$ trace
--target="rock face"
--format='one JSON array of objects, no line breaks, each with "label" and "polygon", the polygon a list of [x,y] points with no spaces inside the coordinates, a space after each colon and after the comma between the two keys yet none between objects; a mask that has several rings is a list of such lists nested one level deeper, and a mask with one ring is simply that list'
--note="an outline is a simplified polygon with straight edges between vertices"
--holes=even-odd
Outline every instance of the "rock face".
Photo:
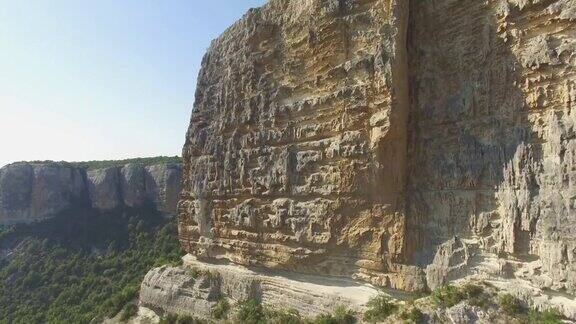
[{"label": "rock face", "polygon": [[54,163],[44,164],[16,163],[0,169],[0,224],[25,223],[43,219],[69,208],[76,204],[80,204],[86,195],[85,176],[80,170],[66,164]]},{"label": "rock face", "polygon": [[180,193],[182,189],[182,170],[181,165],[173,164],[163,164],[150,166],[145,168],[145,179],[144,179],[147,197],[157,206],[158,210],[167,214],[176,215],[176,208],[180,197]]},{"label": "rock face", "polygon": [[572,0],[460,0],[402,1],[271,0],[264,7],[252,10],[212,43],[203,61],[191,121],[184,150],[183,195],[178,207],[180,240],[184,249],[200,258],[223,258],[241,264],[360,278],[379,285],[406,290],[433,288],[450,280],[473,274],[522,278],[539,287],[576,294],[576,133],[576,2]]},{"label": "rock face", "polygon": [[[576,96],[576,1],[554,1],[436,1],[412,1],[410,56],[410,90],[411,98],[409,152],[407,232],[417,261],[422,264],[439,261],[444,264],[444,279],[428,282],[432,288],[452,277],[459,277],[475,272],[489,255],[498,255],[507,276],[523,278],[542,288],[576,293],[576,212],[573,199],[576,195],[576,140],[574,136]],[[453,253],[446,254],[446,243],[458,237],[459,247],[449,248]],[[429,269],[438,274],[439,267],[433,264]],[[440,246],[435,257],[434,246]]]},{"label": "rock face", "polygon": [[177,202],[181,188],[181,166],[177,164],[165,163],[147,167],[129,164],[123,167],[116,167],[87,171],[71,164],[50,162],[42,163],[29,163],[23,162],[12,164],[0,169],[0,225],[35,222],[54,216],[62,211],[76,207],[90,207],[100,210],[110,210],[123,206],[138,207],[148,203],[154,204],[159,211],[167,215],[175,215]]},{"label": "rock face", "polygon": [[123,194],[124,202],[127,206],[132,207],[142,205],[146,201],[148,194],[146,188],[146,171],[144,167],[138,164],[127,164],[120,170],[121,174],[120,181],[121,191]]},{"label": "rock face", "polygon": [[120,174],[118,168],[113,167],[109,168],[89,171],[87,172],[89,197],[92,207],[96,209],[109,210],[116,208],[122,204],[120,188]]},{"label": "rock face", "polygon": [[253,10],[213,42],[204,60],[199,80],[195,106],[184,150],[184,188],[180,208],[180,233],[184,248],[201,257],[226,258],[241,264],[347,276],[360,275],[369,280],[403,289],[422,288],[422,282],[407,282],[395,273],[414,273],[410,267],[399,264],[404,258],[405,189],[408,97],[406,38],[408,2],[380,0],[376,1],[271,1],[263,8]]},{"label": "rock face", "polygon": [[175,267],[164,266],[153,269],[146,275],[140,289],[140,305],[150,309],[163,312],[192,315],[197,318],[212,319],[211,312],[220,299],[228,297],[233,304],[251,299],[260,301],[274,309],[296,309],[303,317],[311,317],[324,313],[332,313],[339,305],[359,311],[363,310],[369,299],[379,293],[376,288],[344,278],[327,278],[322,276],[289,274],[285,272],[256,272],[236,265],[224,264],[215,265],[199,262],[193,257],[186,255],[183,266]]}]

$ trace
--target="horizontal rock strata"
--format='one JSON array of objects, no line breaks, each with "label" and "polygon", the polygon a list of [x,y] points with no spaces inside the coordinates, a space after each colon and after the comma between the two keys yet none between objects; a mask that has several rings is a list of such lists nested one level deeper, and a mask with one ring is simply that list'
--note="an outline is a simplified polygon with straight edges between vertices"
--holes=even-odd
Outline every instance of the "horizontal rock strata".
[{"label": "horizontal rock strata", "polygon": [[576,192],[573,180],[576,176],[574,127],[576,102],[576,1],[501,1],[436,1],[413,1],[411,14],[410,73],[411,113],[409,155],[407,229],[414,245],[410,250],[416,251],[415,261],[427,267],[428,284],[432,289],[455,278],[486,271],[484,264],[497,255],[500,266],[488,274],[528,280],[538,287],[576,294],[576,212],[573,202]]},{"label": "horizontal rock strata", "polygon": [[406,1],[379,0],[375,1],[271,1],[262,8],[252,10],[213,43],[204,59],[199,79],[195,105],[184,151],[184,188],[180,208],[180,238],[185,249],[201,257],[229,259],[240,264],[346,276],[360,276],[369,281],[402,289],[419,289],[425,286],[414,268],[399,264],[403,259],[405,209],[404,198],[407,103],[406,34],[408,6]]},{"label": "horizontal rock strata", "polygon": [[302,316],[309,317],[324,313],[332,313],[336,307],[343,306],[355,310],[362,310],[369,298],[378,294],[377,289],[349,279],[297,274],[293,273],[250,270],[240,266],[229,264],[210,264],[197,261],[193,256],[188,255],[184,259],[184,266],[178,267],[163,266],[152,270],[147,274],[141,286],[140,295],[140,305],[161,312],[189,314],[198,318],[211,319],[211,311],[220,298],[229,298],[231,303],[241,302],[251,299],[259,301],[274,309],[296,309]]},{"label": "horizontal rock strata", "polygon": [[260,9],[253,9],[212,43],[202,63],[195,103],[184,149],[183,194],[178,207],[180,240],[185,250],[203,259],[227,259],[239,264],[357,278],[383,286],[407,290],[433,289],[452,280],[475,274],[524,280],[541,289],[576,294],[576,185],[575,107],[576,97],[576,2],[571,0],[458,0],[403,1],[383,0],[334,1],[326,0],[286,1],[273,0]]}]

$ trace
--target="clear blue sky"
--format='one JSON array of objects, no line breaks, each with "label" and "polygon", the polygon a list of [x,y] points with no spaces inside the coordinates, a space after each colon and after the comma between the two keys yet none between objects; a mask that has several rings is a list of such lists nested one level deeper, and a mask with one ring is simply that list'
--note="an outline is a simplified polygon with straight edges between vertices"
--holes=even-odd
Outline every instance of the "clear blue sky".
[{"label": "clear blue sky", "polygon": [[180,154],[193,102],[197,76],[203,54],[212,40],[250,8],[263,5],[266,0],[107,0],[89,1],[67,0],[0,0],[0,166],[11,162],[25,160],[80,160],[109,159]]}]

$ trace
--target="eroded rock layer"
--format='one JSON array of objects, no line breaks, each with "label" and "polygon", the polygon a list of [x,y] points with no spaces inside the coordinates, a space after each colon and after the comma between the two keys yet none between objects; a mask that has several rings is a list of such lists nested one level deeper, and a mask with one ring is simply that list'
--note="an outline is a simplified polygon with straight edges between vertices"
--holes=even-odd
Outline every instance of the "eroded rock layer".
[{"label": "eroded rock layer", "polygon": [[527,280],[543,288],[576,293],[576,214],[574,210],[576,157],[574,103],[576,99],[576,0],[441,0],[417,1],[370,0],[273,0],[263,7],[252,11],[213,42],[204,59],[193,112],[184,150],[184,187],[179,207],[179,232],[183,248],[201,258],[226,258],[236,263],[334,275],[352,276],[386,286],[409,290],[433,288],[448,281],[473,274],[495,275]]},{"label": "eroded rock layer", "polygon": [[184,189],[180,209],[180,236],[185,249],[201,257],[226,258],[238,263],[329,274],[367,276],[378,282],[405,288],[405,283],[383,274],[398,272],[396,262],[403,258],[405,165],[406,149],[407,81],[405,48],[408,6],[406,1],[375,0],[361,1],[271,1],[262,8],[252,10],[213,42],[204,59],[199,79],[195,105],[184,151]]},{"label": "eroded rock layer", "polygon": [[161,314],[166,313],[187,314],[207,320],[213,319],[212,313],[215,306],[224,298],[229,299],[231,303],[237,304],[247,300],[257,300],[274,309],[284,309],[297,310],[300,315],[310,317],[320,314],[333,312],[339,305],[359,311],[364,310],[369,299],[378,294],[378,289],[347,278],[332,278],[323,276],[296,274],[283,271],[273,272],[262,269],[256,272],[234,264],[211,264],[199,262],[193,257],[189,255],[183,258],[184,265],[176,267],[164,266],[152,269],[145,277],[140,289],[139,299],[140,305],[154,310]]}]

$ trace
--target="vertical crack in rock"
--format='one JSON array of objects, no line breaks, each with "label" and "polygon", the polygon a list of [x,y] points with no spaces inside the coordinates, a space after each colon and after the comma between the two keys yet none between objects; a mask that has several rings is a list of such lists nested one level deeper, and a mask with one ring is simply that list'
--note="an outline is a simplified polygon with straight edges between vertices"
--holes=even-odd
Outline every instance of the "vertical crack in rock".
[{"label": "vertical crack in rock", "polygon": [[183,190],[179,206],[179,237],[184,249],[202,259],[226,259],[240,264],[358,278],[383,286],[407,290],[433,288],[457,278],[475,274],[524,278],[543,288],[576,293],[575,139],[573,106],[576,101],[575,61],[576,5],[573,0],[440,0],[418,1],[381,0],[273,0],[260,9],[253,9],[212,43],[203,60],[194,107],[184,149]]},{"label": "vertical crack in rock", "polygon": [[[181,243],[185,249],[201,258],[223,258],[241,264],[333,275],[354,276],[379,284],[401,289],[421,289],[423,283],[415,268],[399,264],[405,260],[405,189],[408,101],[406,34],[408,19],[408,2],[387,0],[341,1],[271,1],[262,8],[252,10],[213,42],[203,60],[194,107],[184,150],[184,189],[179,206]],[[407,280],[411,275],[397,275],[403,272],[413,273],[414,280]]]}]

